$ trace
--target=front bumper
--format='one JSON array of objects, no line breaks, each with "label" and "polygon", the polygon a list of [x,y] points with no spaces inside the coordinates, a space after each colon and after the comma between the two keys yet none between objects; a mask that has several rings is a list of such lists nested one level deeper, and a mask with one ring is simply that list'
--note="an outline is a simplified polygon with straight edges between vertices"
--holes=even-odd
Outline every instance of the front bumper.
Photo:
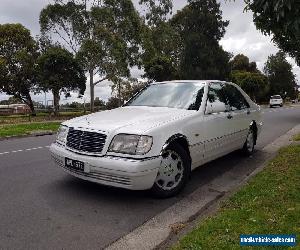
[{"label": "front bumper", "polygon": [[[86,180],[110,186],[119,187],[134,190],[143,190],[150,189],[153,185],[157,175],[161,160],[160,156],[144,159],[131,159],[107,156],[97,157],[82,155],[74,153],[55,143],[53,143],[50,148],[51,155],[56,164],[68,173],[76,177]],[[65,157],[75,160],[78,160],[84,162],[84,172],[82,172],[71,169],[65,167]]]}]

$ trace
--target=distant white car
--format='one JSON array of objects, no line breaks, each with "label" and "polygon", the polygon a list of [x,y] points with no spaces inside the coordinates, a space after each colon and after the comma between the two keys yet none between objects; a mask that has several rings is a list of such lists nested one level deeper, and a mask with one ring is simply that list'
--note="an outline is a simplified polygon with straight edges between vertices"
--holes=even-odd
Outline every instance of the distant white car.
[{"label": "distant white car", "polygon": [[291,102],[294,104],[298,103],[299,101],[297,98],[295,100],[294,98]]},{"label": "distant white car", "polygon": [[277,106],[282,107],[283,105],[283,100],[281,96],[279,95],[274,95],[272,96],[271,96],[269,104],[270,104],[270,108],[275,107],[273,106]]},{"label": "distant white car", "polygon": [[156,195],[162,197],[173,196],[183,189],[189,178],[190,172],[201,165],[238,149],[242,149],[248,155],[252,153],[262,126],[260,108],[236,84],[218,81],[173,81],[169,82],[154,83],[148,86],[131,99],[122,107],[113,110],[100,112],[73,119],[62,124],[58,132],[56,142],[51,145],[50,151],[56,164],[70,174],[82,179],[112,186],[135,190],[143,190],[150,189]]}]

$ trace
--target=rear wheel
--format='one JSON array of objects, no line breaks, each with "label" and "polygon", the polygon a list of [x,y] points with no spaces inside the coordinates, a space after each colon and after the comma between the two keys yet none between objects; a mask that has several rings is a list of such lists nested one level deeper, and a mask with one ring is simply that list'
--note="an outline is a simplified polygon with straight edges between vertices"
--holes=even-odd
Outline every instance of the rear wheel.
[{"label": "rear wheel", "polygon": [[188,155],[186,151],[178,144],[174,143],[165,150],[162,155],[162,158],[157,176],[154,184],[150,192],[157,197],[161,198],[165,198],[173,196],[180,192],[184,187],[187,183],[190,171],[190,163]]},{"label": "rear wheel", "polygon": [[256,141],[255,135],[254,128],[251,126],[248,133],[247,137],[242,150],[245,155],[249,156],[253,154],[255,143],[255,139]]}]

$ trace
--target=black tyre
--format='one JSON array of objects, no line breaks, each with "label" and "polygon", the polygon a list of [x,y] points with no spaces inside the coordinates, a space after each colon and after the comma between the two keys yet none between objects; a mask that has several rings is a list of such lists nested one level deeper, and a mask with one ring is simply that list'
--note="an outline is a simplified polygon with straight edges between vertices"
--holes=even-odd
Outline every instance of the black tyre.
[{"label": "black tyre", "polygon": [[153,186],[150,191],[156,197],[160,198],[164,198],[171,197],[179,193],[185,186],[189,178],[190,172],[190,162],[188,154],[178,143],[174,143],[167,148],[163,154],[156,180],[155,181]]},{"label": "black tyre", "polygon": [[243,146],[242,151],[244,155],[249,156],[253,154],[255,143],[256,145],[256,137],[255,132],[253,127],[251,126],[248,133],[246,140]]}]

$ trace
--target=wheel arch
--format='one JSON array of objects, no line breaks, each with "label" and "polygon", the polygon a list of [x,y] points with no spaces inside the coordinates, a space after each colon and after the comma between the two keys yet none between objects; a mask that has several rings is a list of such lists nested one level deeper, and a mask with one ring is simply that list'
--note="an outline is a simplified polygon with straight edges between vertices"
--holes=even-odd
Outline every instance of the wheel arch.
[{"label": "wheel arch", "polygon": [[255,120],[253,120],[250,124],[250,128],[252,128],[254,133],[255,143],[256,146],[257,139],[257,135],[258,131],[257,124]]},{"label": "wheel arch", "polygon": [[168,138],[166,142],[164,144],[162,148],[161,153],[162,154],[164,150],[168,148],[171,145],[175,143],[177,143],[187,152],[189,159],[190,163],[190,165],[192,161],[190,152],[189,147],[189,142],[186,136],[182,134],[178,133],[179,134],[175,134]]}]

